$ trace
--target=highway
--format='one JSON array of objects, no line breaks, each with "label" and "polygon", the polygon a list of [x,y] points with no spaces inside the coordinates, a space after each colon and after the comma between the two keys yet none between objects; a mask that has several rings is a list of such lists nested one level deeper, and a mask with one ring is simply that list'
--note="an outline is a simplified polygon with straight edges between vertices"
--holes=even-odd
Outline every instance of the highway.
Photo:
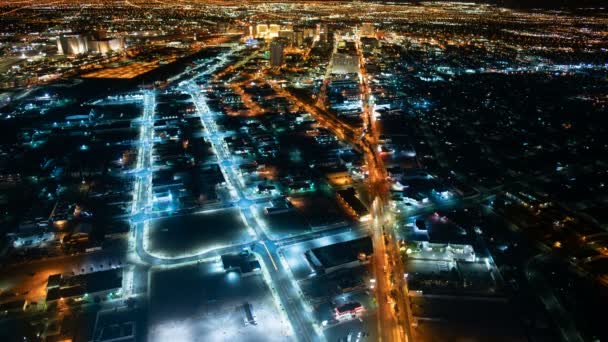
[{"label": "highway", "polygon": [[[389,187],[388,176],[382,160],[378,154],[379,133],[375,123],[374,106],[371,96],[365,66],[365,62],[361,47],[360,36],[356,36],[355,43],[359,65],[359,72],[360,90],[362,97],[362,115],[367,134],[363,140],[365,144],[365,152],[369,173],[370,197],[374,199],[372,207],[373,229],[375,268],[377,286],[376,297],[379,306],[378,311],[378,318],[379,336],[382,341],[412,341],[411,326],[412,320],[407,285],[404,277],[405,273],[394,230],[394,216],[389,207]],[[393,300],[387,300],[389,292]]]}]

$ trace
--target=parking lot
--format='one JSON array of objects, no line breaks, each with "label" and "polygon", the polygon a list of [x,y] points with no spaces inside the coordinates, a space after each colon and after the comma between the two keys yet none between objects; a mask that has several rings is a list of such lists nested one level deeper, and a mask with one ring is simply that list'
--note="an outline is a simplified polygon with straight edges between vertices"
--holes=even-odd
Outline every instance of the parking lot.
[{"label": "parking lot", "polygon": [[[151,274],[150,312],[150,326],[149,334],[151,342],[183,341],[292,341],[291,332],[288,324],[283,319],[275,305],[270,291],[261,274],[243,277],[236,272],[224,273],[220,262],[212,262],[156,271]],[[244,303],[251,304],[256,324],[245,324]]]}]

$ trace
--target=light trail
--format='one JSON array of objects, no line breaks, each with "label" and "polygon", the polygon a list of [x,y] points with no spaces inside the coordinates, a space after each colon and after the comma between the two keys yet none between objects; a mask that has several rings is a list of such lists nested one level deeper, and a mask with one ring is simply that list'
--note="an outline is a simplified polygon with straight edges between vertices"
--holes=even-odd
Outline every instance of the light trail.
[{"label": "light trail", "polygon": [[[379,334],[382,341],[409,341],[411,336],[409,332],[410,328],[407,299],[407,285],[399,275],[402,268],[400,256],[396,249],[393,229],[384,229],[384,225],[392,220],[390,215],[386,216],[388,201],[387,195],[388,191],[387,173],[382,160],[379,156],[376,148],[377,144],[376,133],[360,137],[360,133],[324,109],[316,105],[307,103],[281,87],[275,82],[269,81],[272,88],[306,110],[321,124],[329,129],[342,140],[347,142],[357,149],[363,152],[368,171],[368,178],[369,192],[375,203],[371,211],[375,223],[372,230],[374,243],[375,273],[378,281],[376,294],[379,305]],[[369,87],[362,83],[361,88],[364,92],[363,111],[366,116],[371,116],[371,110],[369,106]],[[393,260],[392,271],[395,275],[396,282],[392,285],[389,279],[390,272],[384,272],[384,266],[390,266],[389,259]],[[397,294],[397,310],[393,310],[389,305],[388,296],[391,292]],[[384,243],[384,231],[393,243]],[[362,82],[366,78],[361,74]],[[372,130],[374,125],[369,125]]]},{"label": "light trail", "polygon": [[[152,166],[153,154],[152,148],[154,132],[154,117],[156,104],[155,97],[155,92],[152,90],[145,90],[143,96],[143,113],[140,119],[140,126],[138,150],[135,172],[135,179],[131,212],[132,217],[139,217],[132,223],[129,241],[129,250],[135,249],[137,242],[136,236],[138,230],[145,230],[147,226],[147,221],[146,217],[148,204],[151,200],[151,185],[152,179],[150,170]],[[141,216],[143,216],[145,221],[141,221]]]},{"label": "light trail", "polygon": [[[361,47],[361,36],[357,35],[355,44],[359,65],[359,71],[360,91],[362,95],[362,115],[368,133],[364,138],[367,164],[369,172],[370,193],[374,199],[371,212],[373,218],[372,231],[376,250],[374,254],[377,285],[376,296],[379,305],[378,324],[380,338],[389,341],[409,341],[412,335],[410,328],[411,316],[407,285],[402,275],[405,274],[400,253],[397,247],[393,226],[393,217],[389,207],[387,173],[384,164],[378,155],[377,149],[379,133],[373,115],[373,105],[371,99],[371,92],[365,67],[365,62]],[[390,307],[387,294],[394,294],[395,300],[394,309]]]}]

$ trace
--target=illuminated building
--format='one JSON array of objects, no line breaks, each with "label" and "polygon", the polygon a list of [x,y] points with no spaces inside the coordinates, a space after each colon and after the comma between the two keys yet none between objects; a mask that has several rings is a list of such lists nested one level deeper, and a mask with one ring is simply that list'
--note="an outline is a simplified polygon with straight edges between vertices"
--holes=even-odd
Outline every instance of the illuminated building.
[{"label": "illuminated building", "polygon": [[311,28],[305,28],[303,31],[303,36],[306,38],[314,38],[315,34],[315,29]]},{"label": "illuminated building", "polygon": [[269,29],[267,24],[259,24],[257,25],[256,26],[255,33],[255,37],[264,38],[268,35],[268,33]]},{"label": "illuminated building", "polygon": [[323,42],[329,42],[333,35],[329,30],[327,25],[323,24],[324,25],[318,25],[317,28],[317,35],[319,36],[319,40]]},{"label": "illuminated building", "polygon": [[241,251],[243,252],[232,254],[225,254],[221,256],[222,265],[226,273],[233,272],[237,272],[241,274],[241,276],[247,276],[255,274],[260,271],[260,264],[255,255],[246,251]]},{"label": "illuminated building", "polygon": [[356,195],[355,189],[351,187],[343,190],[337,191],[337,196],[338,200],[348,213],[357,218],[361,221],[369,220],[370,216],[369,210],[365,206]]},{"label": "illuminated building", "polygon": [[305,252],[305,256],[308,262],[315,271],[320,274],[328,274],[343,269],[353,268],[370,262],[373,251],[373,246],[370,236],[365,237],[312,249]]},{"label": "illuminated building", "polygon": [[88,50],[88,43],[86,37],[78,34],[73,35],[68,35],[62,36],[57,39],[58,54],[69,55],[74,55],[86,53]]},{"label": "illuminated building", "polygon": [[105,54],[110,52],[117,51],[124,49],[124,40],[121,38],[113,38],[115,39],[94,40],[88,41],[88,52],[92,52]]},{"label": "illuminated building", "polygon": [[294,38],[292,39],[294,39],[293,43],[298,47],[299,47],[303,46],[304,40],[304,32],[302,31],[295,31],[293,32]]},{"label": "illuminated building", "polygon": [[279,36],[280,26],[281,25],[275,24],[270,24],[268,30],[268,37],[273,38],[277,37]]},{"label": "illuminated building", "polygon": [[355,302],[350,302],[345,304],[338,306],[334,309],[334,315],[337,320],[342,320],[354,318],[365,310],[361,303]]},{"label": "illuminated building", "polygon": [[76,275],[66,275],[57,274],[49,276],[47,284],[47,289],[46,302],[53,302],[69,298],[82,298],[88,295],[101,296],[119,292],[122,288],[122,268],[117,268],[91,273]]},{"label": "illuminated building", "polygon": [[119,51],[125,48],[124,38],[113,38],[111,39],[105,38],[105,34],[101,34],[95,33],[92,38],[82,35],[70,35],[62,36],[57,40],[58,54],[71,55],[83,54],[88,52],[105,54],[114,51]]},{"label": "illuminated building", "polygon": [[284,47],[282,42],[276,40],[270,43],[270,66],[275,67],[279,67],[282,65],[283,61],[283,49]]}]

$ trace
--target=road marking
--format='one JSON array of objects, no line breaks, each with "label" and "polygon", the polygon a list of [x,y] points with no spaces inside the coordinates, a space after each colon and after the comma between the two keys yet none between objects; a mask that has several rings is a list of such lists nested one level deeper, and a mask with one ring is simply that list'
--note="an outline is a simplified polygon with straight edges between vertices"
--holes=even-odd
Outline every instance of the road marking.
[{"label": "road marking", "polygon": [[278,271],[278,268],[268,248],[265,243],[265,242],[262,241],[261,243],[264,247],[268,255],[269,256],[275,270],[276,271]]}]

